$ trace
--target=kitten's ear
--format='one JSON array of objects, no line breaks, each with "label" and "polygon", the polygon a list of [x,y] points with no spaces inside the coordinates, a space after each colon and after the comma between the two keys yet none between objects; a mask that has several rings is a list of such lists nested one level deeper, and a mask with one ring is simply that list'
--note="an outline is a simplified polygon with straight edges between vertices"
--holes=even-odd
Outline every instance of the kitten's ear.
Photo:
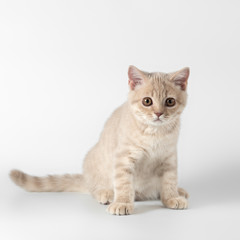
[{"label": "kitten's ear", "polygon": [[183,90],[186,90],[187,86],[188,78],[190,73],[190,69],[187,67],[184,68],[172,74],[171,81],[173,81],[175,84],[176,85],[180,87],[182,91]]},{"label": "kitten's ear", "polygon": [[142,70],[140,70],[134,66],[130,65],[128,71],[128,75],[129,79],[128,83],[130,87],[131,90],[133,90],[138,86],[143,84],[144,82],[144,74],[140,71]]}]

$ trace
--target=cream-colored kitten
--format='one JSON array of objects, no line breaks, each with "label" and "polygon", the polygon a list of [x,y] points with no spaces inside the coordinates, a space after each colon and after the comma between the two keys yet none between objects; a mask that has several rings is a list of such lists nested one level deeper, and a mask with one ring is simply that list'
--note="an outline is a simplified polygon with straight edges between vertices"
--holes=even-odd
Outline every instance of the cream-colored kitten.
[{"label": "cream-colored kitten", "polygon": [[150,200],[161,199],[162,203],[168,208],[179,209],[187,208],[187,199],[188,195],[186,191],[178,187],[177,182],[177,143],[179,132],[180,115],[186,104],[187,95],[186,90],[189,73],[189,68],[185,68],[173,73],[149,73],[141,71],[134,66],[130,66],[128,72],[130,89],[127,102],[115,110],[115,111],[106,123],[98,143],[89,151],[84,161],[83,174],[78,174],[72,175],[68,174],[61,176],[56,175],[44,177],[39,177],[31,176],[17,170],[11,171],[10,175],[13,181],[18,185],[29,191],[37,191],[41,192],[50,191],[77,191],[85,193],[91,193],[96,200],[103,204],[110,204],[106,211],[112,214],[121,215],[132,214],[134,207],[134,200]]}]

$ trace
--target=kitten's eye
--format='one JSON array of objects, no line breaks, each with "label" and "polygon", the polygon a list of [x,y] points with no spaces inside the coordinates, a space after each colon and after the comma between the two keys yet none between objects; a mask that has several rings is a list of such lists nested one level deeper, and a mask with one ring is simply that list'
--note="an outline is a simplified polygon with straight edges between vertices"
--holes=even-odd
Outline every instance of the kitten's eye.
[{"label": "kitten's eye", "polygon": [[173,98],[167,98],[165,102],[165,105],[168,107],[173,107],[176,103],[175,99]]},{"label": "kitten's eye", "polygon": [[146,98],[143,98],[142,103],[144,106],[151,106],[152,104],[152,99],[148,97],[144,97]]}]

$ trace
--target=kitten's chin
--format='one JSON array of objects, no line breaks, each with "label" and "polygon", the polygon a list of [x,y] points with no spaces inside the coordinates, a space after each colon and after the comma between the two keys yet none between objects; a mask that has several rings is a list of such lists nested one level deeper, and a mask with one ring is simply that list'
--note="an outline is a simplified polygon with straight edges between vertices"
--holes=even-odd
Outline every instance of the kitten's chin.
[{"label": "kitten's chin", "polygon": [[173,121],[175,120],[172,118],[167,118],[163,117],[159,119],[157,119],[149,120],[149,125],[151,125],[157,127],[165,126],[166,125],[171,124],[172,120]]},{"label": "kitten's chin", "polygon": [[152,127],[159,127],[163,126],[168,122],[163,120],[164,119],[156,119],[158,120],[154,119],[155,120],[150,119],[149,120],[145,121],[147,120],[142,120],[143,123]]},{"label": "kitten's chin", "polygon": [[149,125],[156,127],[159,127],[165,125],[167,122],[160,119],[158,120],[154,120],[149,122]]},{"label": "kitten's chin", "polygon": [[164,122],[163,121],[162,119],[155,119],[150,122],[154,125],[160,125]]}]

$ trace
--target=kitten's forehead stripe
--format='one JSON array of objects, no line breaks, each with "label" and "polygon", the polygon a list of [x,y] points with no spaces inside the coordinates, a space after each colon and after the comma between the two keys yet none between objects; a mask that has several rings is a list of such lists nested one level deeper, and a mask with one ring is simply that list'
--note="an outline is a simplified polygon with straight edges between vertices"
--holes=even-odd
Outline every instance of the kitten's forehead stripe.
[{"label": "kitten's forehead stripe", "polygon": [[166,97],[168,92],[166,86],[165,80],[168,79],[168,75],[164,73],[152,73],[150,74],[149,75],[152,83],[153,89],[152,87],[152,92],[151,92],[153,97],[155,97],[159,99],[161,98],[165,98]]}]

